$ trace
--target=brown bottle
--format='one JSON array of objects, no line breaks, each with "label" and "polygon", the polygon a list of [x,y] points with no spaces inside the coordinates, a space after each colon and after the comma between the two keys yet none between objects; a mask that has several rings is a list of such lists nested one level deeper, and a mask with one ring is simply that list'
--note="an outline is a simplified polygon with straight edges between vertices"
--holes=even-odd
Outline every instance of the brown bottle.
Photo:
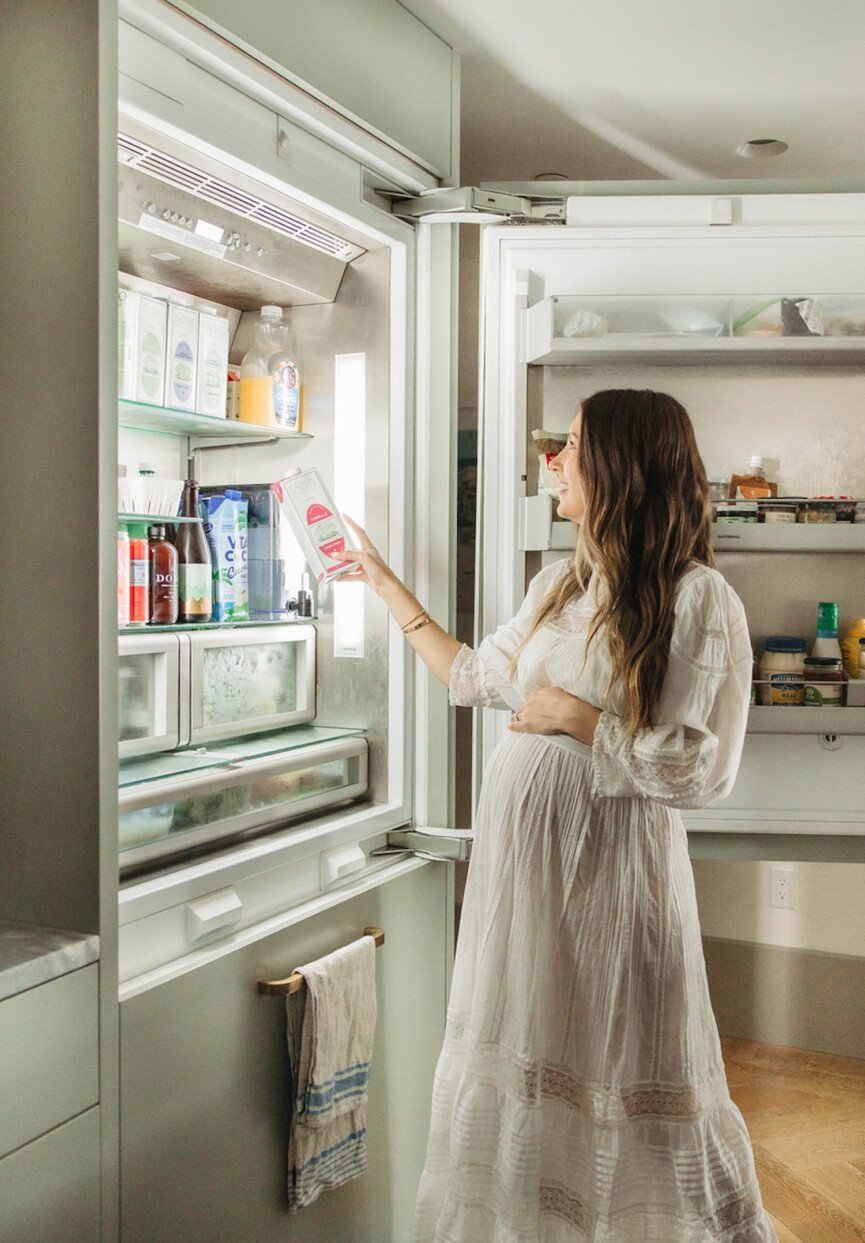
[{"label": "brown bottle", "polygon": [[176,548],[167,540],[165,525],[150,525],[149,532],[151,605],[150,625],[175,625],[178,619],[178,556]]},{"label": "brown bottle", "polygon": [[194,521],[179,523],[175,544],[178,556],[179,623],[201,623],[210,621],[212,614],[212,575],[210,550],[199,514],[199,485],[194,479],[187,479],[184,486],[181,508],[181,516],[198,519]]}]

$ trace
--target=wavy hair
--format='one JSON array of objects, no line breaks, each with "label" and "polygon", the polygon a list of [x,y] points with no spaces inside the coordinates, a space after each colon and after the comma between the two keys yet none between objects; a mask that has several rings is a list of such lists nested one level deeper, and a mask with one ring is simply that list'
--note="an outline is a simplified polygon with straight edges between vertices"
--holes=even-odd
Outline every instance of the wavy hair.
[{"label": "wavy hair", "polygon": [[583,402],[578,464],[587,509],[579,529],[573,565],[539,607],[526,640],[570,600],[583,593],[590,573],[600,578],[599,607],[589,631],[589,645],[603,627],[612,665],[610,688],[620,684],[624,697],[623,724],[628,735],[655,723],[655,713],[667,667],[678,583],[693,562],[714,566],[711,544],[711,513],[705,469],[696,444],[692,423],[682,405],[669,395],[646,390],[601,390]]}]

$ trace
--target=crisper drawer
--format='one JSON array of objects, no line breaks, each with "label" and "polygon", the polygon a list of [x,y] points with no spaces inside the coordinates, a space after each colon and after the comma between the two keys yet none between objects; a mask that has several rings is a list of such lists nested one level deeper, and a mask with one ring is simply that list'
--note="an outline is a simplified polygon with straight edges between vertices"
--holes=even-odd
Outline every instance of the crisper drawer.
[{"label": "crisper drawer", "polygon": [[158,635],[121,635],[119,639],[119,753],[122,758],[173,749],[179,745],[180,653],[179,635],[171,633]]},{"label": "crisper drawer", "polygon": [[315,627],[303,625],[287,625],[260,630],[194,633],[188,636],[191,646],[191,743],[198,744],[286,727],[310,720],[315,716]]},{"label": "crisper drawer", "polygon": [[119,821],[120,870],[124,873],[165,857],[191,851],[201,852],[214,842],[242,834],[267,831],[326,806],[357,798],[367,790],[367,741],[361,736],[352,736],[346,739],[278,753],[257,759],[234,761],[228,747],[221,765],[169,779],[136,784],[120,792]]}]

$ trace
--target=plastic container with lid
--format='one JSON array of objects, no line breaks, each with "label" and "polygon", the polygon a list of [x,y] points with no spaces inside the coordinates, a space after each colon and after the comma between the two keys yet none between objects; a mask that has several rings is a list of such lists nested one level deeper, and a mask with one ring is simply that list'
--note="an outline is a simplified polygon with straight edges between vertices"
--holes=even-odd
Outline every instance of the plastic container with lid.
[{"label": "plastic container with lid", "polygon": [[837,520],[837,502],[833,500],[819,499],[809,499],[800,503],[798,521],[804,523],[811,523],[834,524]]},{"label": "plastic container with lid", "polygon": [[808,706],[828,707],[835,706],[843,706],[845,698],[845,676],[841,659],[830,657],[813,656],[805,658],[804,703]]},{"label": "plastic container with lid", "polygon": [[771,636],[765,640],[764,649],[758,667],[759,685],[758,702],[765,706],[803,705],[804,699],[804,675],[806,648],[805,639],[791,636]]}]

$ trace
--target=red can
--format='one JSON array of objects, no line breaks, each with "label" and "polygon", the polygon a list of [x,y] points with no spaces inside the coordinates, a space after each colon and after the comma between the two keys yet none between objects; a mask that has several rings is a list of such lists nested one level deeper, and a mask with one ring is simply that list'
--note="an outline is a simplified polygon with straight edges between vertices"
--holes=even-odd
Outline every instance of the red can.
[{"label": "red can", "polygon": [[150,550],[145,526],[137,526],[130,528],[130,581],[129,626],[148,625],[150,618]]}]

